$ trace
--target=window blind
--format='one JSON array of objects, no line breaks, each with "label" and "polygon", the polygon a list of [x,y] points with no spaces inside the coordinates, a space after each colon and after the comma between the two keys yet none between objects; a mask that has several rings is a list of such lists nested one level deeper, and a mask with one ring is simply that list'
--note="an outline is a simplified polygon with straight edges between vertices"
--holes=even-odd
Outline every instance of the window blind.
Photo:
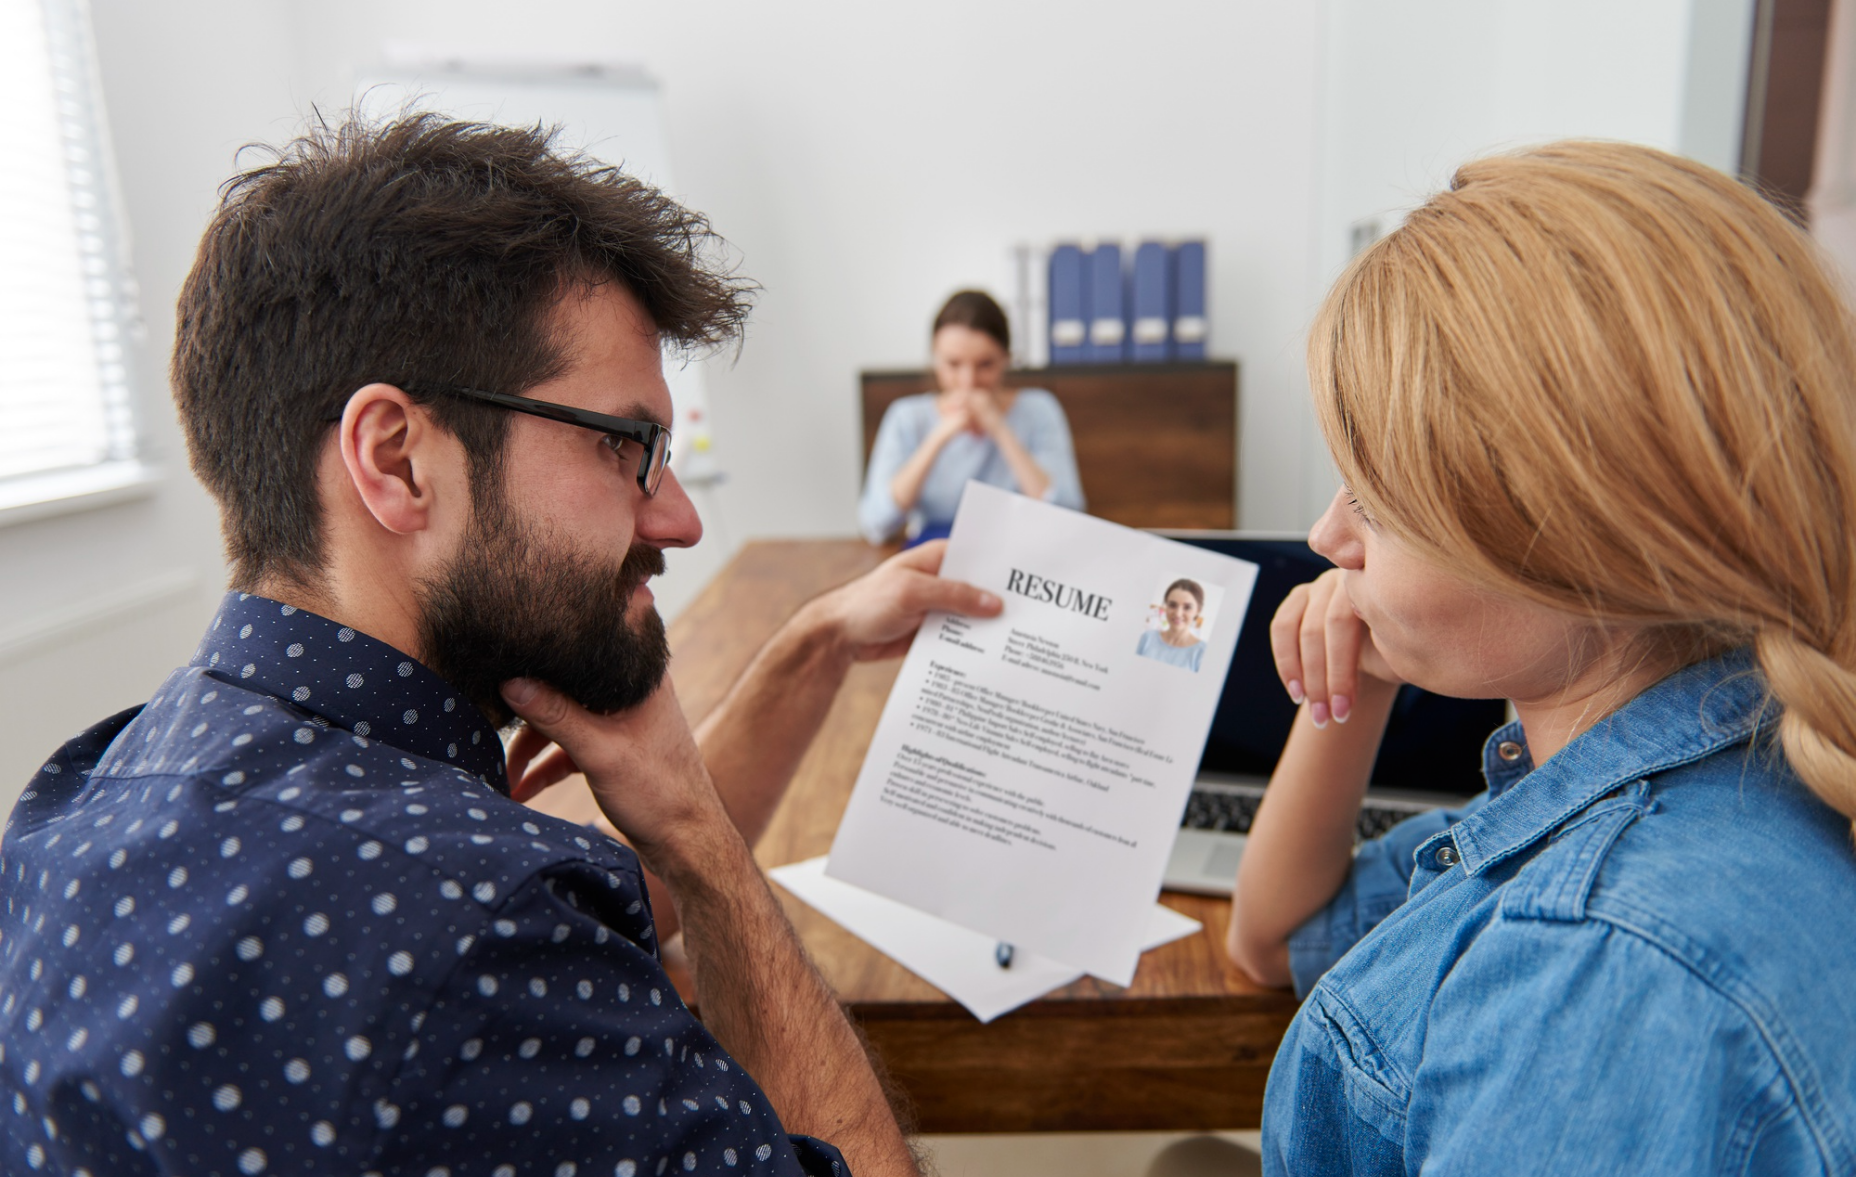
[{"label": "window blind", "polygon": [[0,0],[0,129],[0,346],[0,482],[131,459],[134,448],[126,332],[133,304],[108,169],[107,144],[92,69],[92,56],[83,11],[74,0]]}]

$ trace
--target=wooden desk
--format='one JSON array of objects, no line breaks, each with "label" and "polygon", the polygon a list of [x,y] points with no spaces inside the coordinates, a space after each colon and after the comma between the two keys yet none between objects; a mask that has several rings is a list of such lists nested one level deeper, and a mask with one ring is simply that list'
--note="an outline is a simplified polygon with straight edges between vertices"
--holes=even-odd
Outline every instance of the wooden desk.
[{"label": "wooden desk", "polygon": [[[923,1132],[1242,1129],[1258,1126],[1267,1070],[1296,1004],[1292,995],[1258,988],[1227,962],[1221,949],[1229,910],[1227,901],[1167,893],[1165,903],[1205,923],[1204,932],[1145,955],[1133,986],[1125,990],[1087,978],[985,1026],[941,993],[782,890],[785,908],[816,962],[913,1102]],[[883,553],[857,540],[749,543],[670,628],[674,680],[693,723],[713,708],[759,646],[807,598],[873,568]],[[855,667],[756,852],[768,868],[828,852],[900,662]]]}]

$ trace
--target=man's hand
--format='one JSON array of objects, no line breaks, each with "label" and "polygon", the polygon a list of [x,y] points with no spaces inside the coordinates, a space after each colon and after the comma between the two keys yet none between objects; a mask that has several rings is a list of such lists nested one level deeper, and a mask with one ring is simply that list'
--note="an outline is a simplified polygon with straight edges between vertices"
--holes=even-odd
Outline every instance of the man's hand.
[{"label": "man's hand", "polygon": [[719,798],[668,678],[638,707],[608,716],[592,714],[541,683],[514,679],[502,688],[509,707],[529,725],[511,756],[512,776],[521,776],[516,799],[540,766],[527,763],[548,739],[559,743],[559,757],[583,771],[602,810],[667,886],[661,893],[651,881],[659,944],[669,937],[666,908],[680,914],[705,1025],[768,1095],[786,1128],[833,1140],[860,1174],[912,1177],[919,1172],[860,1042],[833,995],[815,972]]},{"label": "man's hand", "polygon": [[1370,629],[1353,610],[1339,569],[1329,569],[1311,583],[1294,587],[1279,607],[1270,625],[1271,644],[1278,673],[1294,703],[1308,702],[1310,717],[1317,727],[1324,727],[1330,717],[1345,724],[1359,695],[1361,674],[1392,684],[1401,681],[1377,650]]},{"label": "man's hand", "polygon": [[[572,772],[583,772],[602,813],[628,839],[653,872],[670,874],[692,850],[691,840],[733,830],[667,675],[656,691],[635,708],[602,717],[586,710],[548,686],[519,678],[503,685],[504,700],[527,725],[510,748],[511,797],[521,803]],[[534,757],[551,742],[559,746],[536,761]]]},{"label": "man's hand", "polygon": [[998,616],[1004,605],[998,596],[963,582],[942,579],[937,575],[946,547],[946,541],[933,541],[892,557],[866,575],[814,600],[808,606],[841,648],[847,649],[855,661],[872,661],[904,654],[927,613],[940,610],[980,617]]}]

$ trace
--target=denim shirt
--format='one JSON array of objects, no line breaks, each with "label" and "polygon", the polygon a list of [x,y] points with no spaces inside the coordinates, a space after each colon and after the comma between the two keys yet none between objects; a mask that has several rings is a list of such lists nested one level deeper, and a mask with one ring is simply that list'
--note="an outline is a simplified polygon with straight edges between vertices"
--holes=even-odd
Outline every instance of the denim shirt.
[{"label": "denim shirt", "polygon": [[1744,650],[1685,669],[1644,692],[1535,770],[1516,724],[1495,733],[1484,750],[1488,792],[1463,810],[1418,816],[1361,849],[1342,892],[1291,938],[1297,992],[1307,995],[1270,1073],[1264,1109],[1265,1171],[1311,1177],[1332,1174],[1856,1174],[1856,860],[1849,821],[1815,798],[1788,769],[1775,742],[1776,712],[1750,656]]}]

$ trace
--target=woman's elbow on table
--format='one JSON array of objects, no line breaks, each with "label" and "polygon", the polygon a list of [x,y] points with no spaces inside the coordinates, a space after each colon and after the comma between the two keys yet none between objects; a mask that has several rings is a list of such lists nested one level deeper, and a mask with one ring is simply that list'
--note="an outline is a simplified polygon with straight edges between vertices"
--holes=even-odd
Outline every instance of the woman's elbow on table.
[{"label": "woman's elbow on table", "polygon": [[1240,906],[1234,901],[1225,939],[1225,949],[1228,957],[1234,965],[1259,984],[1279,988],[1290,988],[1293,982],[1288,945],[1285,940],[1249,935],[1242,919]]}]

